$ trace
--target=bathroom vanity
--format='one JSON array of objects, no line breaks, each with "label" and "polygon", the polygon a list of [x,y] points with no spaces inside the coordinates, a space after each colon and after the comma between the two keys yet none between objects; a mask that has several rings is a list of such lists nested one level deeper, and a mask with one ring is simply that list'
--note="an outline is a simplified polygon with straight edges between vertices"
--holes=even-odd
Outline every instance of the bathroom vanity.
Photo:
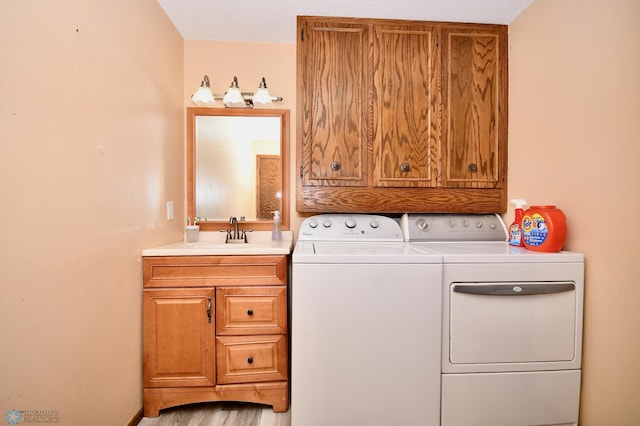
[{"label": "bathroom vanity", "polygon": [[185,404],[210,401],[242,401],[271,405],[275,412],[287,411],[289,405],[288,358],[288,271],[291,246],[291,232],[284,232],[283,241],[257,240],[244,244],[228,244],[212,241],[176,244],[143,250],[143,358],[144,416],[157,417],[160,409]]}]

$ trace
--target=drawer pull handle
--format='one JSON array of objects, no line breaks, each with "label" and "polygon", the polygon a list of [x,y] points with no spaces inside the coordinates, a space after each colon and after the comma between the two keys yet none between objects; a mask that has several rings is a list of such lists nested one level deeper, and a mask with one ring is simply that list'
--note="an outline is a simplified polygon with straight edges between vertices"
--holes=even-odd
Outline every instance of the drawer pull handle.
[{"label": "drawer pull handle", "polygon": [[251,316],[253,315],[253,311],[254,310],[250,309],[247,311],[247,315]]},{"label": "drawer pull handle", "polygon": [[251,357],[250,356],[247,360],[248,363],[251,364],[253,363],[253,358]]}]

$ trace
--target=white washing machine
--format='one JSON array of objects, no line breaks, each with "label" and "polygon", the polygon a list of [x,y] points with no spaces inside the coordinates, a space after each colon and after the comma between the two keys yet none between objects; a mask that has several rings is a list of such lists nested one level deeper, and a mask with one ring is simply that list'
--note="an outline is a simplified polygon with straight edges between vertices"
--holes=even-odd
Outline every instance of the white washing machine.
[{"label": "white washing machine", "polygon": [[292,259],[291,308],[291,417],[293,426],[341,426],[438,425],[440,409],[441,313],[442,288],[441,257],[404,243],[400,225],[394,220],[384,216],[331,214],[309,217],[302,223]]},{"label": "white washing machine", "polygon": [[578,253],[542,253],[511,246],[507,243],[507,229],[498,215],[451,215],[441,214],[411,215],[402,216],[401,222],[405,238],[414,246],[442,254],[443,263],[442,362],[442,391],[441,426],[514,426],[537,425],[577,425],[579,409],[581,370],[584,274],[584,257]]}]

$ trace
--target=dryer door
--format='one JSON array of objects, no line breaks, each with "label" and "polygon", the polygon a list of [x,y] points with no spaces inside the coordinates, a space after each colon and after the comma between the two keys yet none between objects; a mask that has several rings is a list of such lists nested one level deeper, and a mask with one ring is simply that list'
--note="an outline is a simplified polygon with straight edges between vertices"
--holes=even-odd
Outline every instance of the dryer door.
[{"label": "dryer door", "polygon": [[574,282],[456,282],[449,285],[449,362],[454,365],[467,364],[521,364],[543,362],[572,361],[576,356],[576,287]]}]

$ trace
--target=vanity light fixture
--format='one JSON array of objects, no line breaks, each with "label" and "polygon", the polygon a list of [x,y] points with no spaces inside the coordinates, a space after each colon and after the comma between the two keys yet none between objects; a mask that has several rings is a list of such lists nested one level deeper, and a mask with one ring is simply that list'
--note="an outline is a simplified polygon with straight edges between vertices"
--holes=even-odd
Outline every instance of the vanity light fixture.
[{"label": "vanity light fixture", "polygon": [[223,100],[225,107],[240,108],[273,108],[273,102],[278,102],[283,101],[283,97],[271,96],[268,90],[265,77],[262,78],[255,94],[252,92],[241,92],[238,82],[237,76],[234,76],[230,86],[228,90],[224,96],[213,94],[211,90],[208,76],[206,74],[201,84],[196,92],[191,99],[197,105],[203,107],[211,107],[216,106],[216,100]]},{"label": "vanity light fixture", "polygon": [[253,98],[254,107],[259,108],[270,108],[273,106],[272,99],[270,95],[267,87],[265,78],[263,77],[256,92]]},{"label": "vanity light fixture", "polygon": [[242,93],[239,88],[238,84],[238,80],[235,75],[228,90],[223,99],[223,101],[226,107],[239,107],[243,108],[247,107],[245,100]]},{"label": "vanity light fixture", "polygon": [[193,95],[191,99],[196,105],[201,106],[213,106],[215,103],[215,99],[211,91],[209,79],[207,75],[204,75],[204,78],[196,92]]}]

